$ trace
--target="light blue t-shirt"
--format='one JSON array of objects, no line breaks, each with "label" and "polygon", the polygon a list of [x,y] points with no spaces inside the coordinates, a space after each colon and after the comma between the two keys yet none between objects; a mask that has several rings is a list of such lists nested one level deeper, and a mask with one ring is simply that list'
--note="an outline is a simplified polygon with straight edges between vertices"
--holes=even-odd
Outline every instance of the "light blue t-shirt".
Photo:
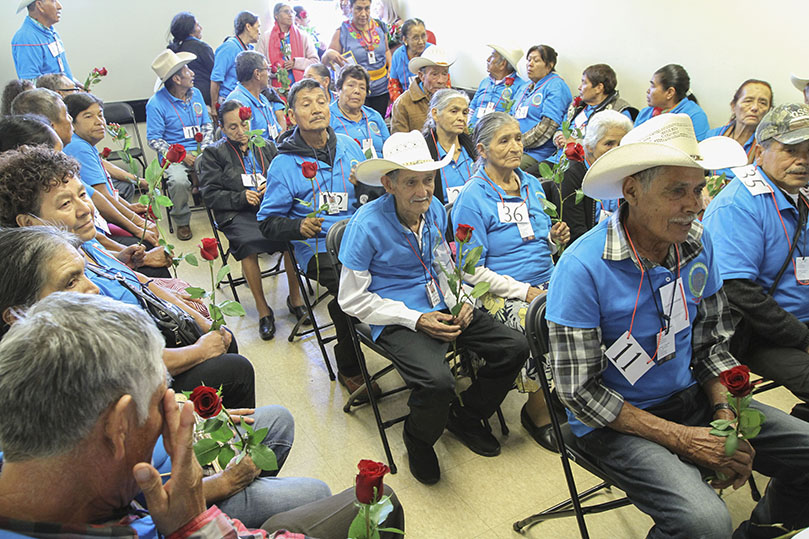
[{"label": "light blue t-shirt", "polygon": [[[82,244],[82,248],[95,262],[106,275],[98,275],[89,269],[85,268],[85,274],[100,290],[101,295],[132,305],[140,306],[139,299],[114,277],[119,274],[134,288],[139,288],[141,284],[134,272],[102,247],[95,238]],[[88,260],[87,267],[93,264]]]},{"label": "light blue t-shirt", "polygon": [[[439,170],[442,182],[445,192],[444,191],[445,200],[449,200],[446,191],[446,187],[461,187],[472,177],[474,168],[474,161],[469,155],[463,145],[459,145],[460,149],[460,153],[457,160],[452,160],[444,167]],[[447,152],[436,139],[436,146],[439,160],[443,159]]]},{"label": "light blue t-shirt", "polygon": [[147,135],[147,140],[163,139],[170,145],[181,144],[189,151],[196,151],[197,145],[193,134],[201,130],[201,126],[211,121],[201,93],[197,88],[191,88],[191,97],[187,102],[172,95],[164,86],[150,98],[146,105]]},{"label": "light blue t-shirt", "polygon": [[[669,113],[685,113],[691,118],[697,140],[700,141],[707,137],[707,133],[709,129],[708,117],[697,103],[687,98],[683,98]],[[640,111],[633,126],[637,127],[653,117],[654,107],[648,106]]]},{"label": "light blue t-shirt", "polygon": [[479,119],[490,112],[501,111],[505,111],[505,106],[507,101],[515,98],[528,83],[515,72],[514,72],[500,81],[496,81],[489,76],[485,77],[481,82],[470,104],[469,111],[469,124],[472,128]]},{"label": "light blue t-shirt", "polygon": [[18,79],[33,80],[44,74],[60,73],[72,80],[73,76],[67,60],[63,44],[58,32],[51,27],[47,28],[29,16],[26,16],[21,27],[14,35],[11,42],[12,55]]},{"label": "light blue t-shirt", "polygon": [[[551,279],[547,300],[546,318],[556,324],[583,329],[601,328],[603,345],[608,349],[632,326],[632,335],[650,358],[656,355],[658,334],[661,328],[661,318],[652,294],[660,304],[660,288],[676,281],[678,274],[659,265],[647,270],[641,285],[641,272],[632,259],[608,260],[603,257],[608,227],[627,241],[617,212],[610,219],[601,222],[566,249],[559,261]],[[659,404],[697,382],[690,368],[692,357],[692,327],[698,304],[703,297],[711,297],[720,290],[722,282],[709,233],[702,231],[702,248],[697,256],[680,269],[679,274],[683,281],[682,289],[675,285],[675,294],[684,294],[688,317],[688,326],[675,335],[676,351],[673,358],[660,364],[655,357],[655,364],[632,385],[606,357],[607,368],[601,373],[601,383],[622,395],[626,402],[643,409]],[[582,436],[593,430],[579,421],[568,411],[569,424],[575,436]],[[702,228],[698,221],[691,226]]]},{"label": "light blue t-shirt", "polygon": [[76,159],[80,164],[80,180],[86,187],[103,185],[110,195],[114,195],[114,188],[108,175],[102,164],[101,160],[95,147],[81,137],[74,133],[70,143],[64,147],[64,153]]},{"label": "light blue t-shirt", "polygon": [[[452,221],[454,228],[461,224],[471,225],[475,229],[470,240],[466,245],[467,252],[479,245],[483,248],[479,264],[495,272],[535,286],[545,283],[550,279],[553,269],[549,239],[551,219],[544,211],[543,202],[545,195],[540,183],[536,178],[518,169],[514,172],[520,177],[520,196],[510,196],[488,176],[481,167],[461,191],[452,208]],[[502,204],[518,204],[522,212],[527,211],[531,234],[522,234],[516,222],[503,222],[498,206]]]},{"label": "light blue t-shirt", "polygon": [[344,134],[358,142],[362,146],[366,139],[371,139],[374,148],[378,157],[382,157],[383,144],[390,135],[388,128],[379,112],[367,106],[361,106],[362,119],[356,122],[349,119],[342,111],[339,106],[338,101],[335,101],[330,104],[330,124],[336,133],[340,133]]},{"label": "light blue t-shirt", "polygon": [[[572,99],[571,93],[567,85],[559,75],[552,72],[535,83],[530,83],[524,86],[517,95],[509,113],[519,122],[521,132],[525,133],[537,125],[545,116],[557,124],[561,125]],[[554,142],[550,139],[542,145],[534,148],[525,149],[525,153],[540,162],[553,155],[556,149]]]},{"label": "light blue t-shirt", "polygon": [[236,57],[240,52],[255,49],[251,43],[245,46],[237,36],[230,36],[217,48],[214,54],[214,64],[210,78],[211,81],[220,83],[220,89],[219,94],[220,98],[227,96],[234,90],[238,82],[235,66]]},{"label": "light blue t-shirt", "polygon": [[[772,192],[753,195],[740,178],[735,178],[711,201],[704,214],[703,223],[714,239],[719,268],[723,279],[749,279],[761,286],[765,293],[770,289],[778,272],[783,265],[796,232],[799,217],[798,210],[764,172],[759,166],[757,170]],[[779,306],[803,322],[809,321],[809,278],[801,285],[797,278],[795,260],[809,255],[809,223],[802,231],[793,255],[793,263],[787,267],[776,288],[773,297]],[[798,204],[806,204],[800,199]]]},{"label": "light blue t-shirt", "polygon": [[275,111],[284,109],[284,104],[276,102],[270,103],[268,99],[261,93],[258,99],[251,93],[239,82],[233,91],[227,96],[226,101],[234,99],[251,108],[252,112],[252,117],[250,121],[250,130],[264,129],[262,136],[266,139],[271,140],[275,140],[282,131],[282,129],[275,114]]}]

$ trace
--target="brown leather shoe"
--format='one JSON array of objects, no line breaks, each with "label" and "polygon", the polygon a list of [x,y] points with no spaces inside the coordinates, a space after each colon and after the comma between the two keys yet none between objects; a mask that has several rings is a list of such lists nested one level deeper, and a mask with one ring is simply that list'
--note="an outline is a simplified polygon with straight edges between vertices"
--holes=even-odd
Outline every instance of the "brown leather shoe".
[{"label": "brown leather shoe", "polygon": [[186,241],[191,239],[193,235],[191,229],[189,225],[184,225],[182,226],[178,226],[176,235],[179,240]]},{"label": "brown leather shoe", "polygon": [[[337,378],[340,384],[344,386],[348,390],[349,394],[352,394],[360,388],[364,384],[364,380],[361,374],[352,377],[348,377],[339,372]],[[360,404],[369,402],[367,390],[363,390],[357,397],[354,402],[356,404]],[[376,382],[372,382],[372,389],[375,396],[379,396],[381,393],[381,389]]]}]

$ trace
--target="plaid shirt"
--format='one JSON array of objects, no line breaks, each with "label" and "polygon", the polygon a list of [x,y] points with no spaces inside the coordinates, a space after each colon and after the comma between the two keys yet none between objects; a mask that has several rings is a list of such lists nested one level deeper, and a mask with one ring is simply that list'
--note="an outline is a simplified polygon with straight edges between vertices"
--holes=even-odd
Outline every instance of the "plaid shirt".
[{"label": "plaid shirt", "polygon": [[[601,376],[610,363],[605,354],[607,347],[603,342],[600,328],[584,329],[565,326],[548,321],[550,333],[550,357],[556,386],[560,398],[582,423],[592,427],[603,427],[614,421],[620,413],[624,400],[620,393],[604,385]],[[733,326],[729,305],[723,289],[699,302],[691,328],[693,351],[691,365],[695,376],[700,384],[739,364],[728,350],[729,340],[733,333]],[[615,212],[611,218],[607,231],[602,258],[606,260],[619,261],[629,258],[634,262],[640,276],[639,262],[632,252],[620,225],[620,212]],[[684,267],[701,253],[703,248],[701,240],[703,229],[701,222],[694,221],[687,238],[680,246],[681,262],[680,267]],[[675,246],[671,245],[662,266],[673,272],[678,271]],[[644,268],[656,267],[656,263],[643,258]]]}]

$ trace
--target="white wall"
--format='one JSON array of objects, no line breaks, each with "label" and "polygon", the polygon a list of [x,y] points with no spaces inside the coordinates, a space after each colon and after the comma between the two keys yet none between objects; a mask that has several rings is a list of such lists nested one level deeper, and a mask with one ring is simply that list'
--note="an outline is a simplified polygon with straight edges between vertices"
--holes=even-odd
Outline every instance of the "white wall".
[{"label": "white wall", "polygon": [[[801,96],[789,83],[790,70],[809,78],[809,33],[806,26],[807,0],[777,0],[767,3],[751,0],[683,0],[672,2],[652,2],[648,0],[578,1],[517,0],[399,0],[405,16],[420,16],[437,35],[439,43],[459,55],[452,72],[453,84],[474,87],[485,74],[486,42],[500,42],[509,47],[527,49],[531,44],[547,43],[559,52],[558,70],[575,94],[583,68],[593,63],[608,62],[617,72],[622,96],[639,108],[645,105],[645,93],[651,73],[666,63],[681,63],[691,75],[692,89],[707,112],[713,126],[727,121],[728,103],[735,88],[746,78],[761,78],[773,83],[776,102],[800,101]],[[97,86],[97,93],[106,100],[136,99],[151,96],[154,77],[148,65],[166,44],[167,27],[172,16],[183,9],[194,12],[204,27],[204,39],[215,48],[231,31],[234,13],[246,8],[264,16],[271,7],[273,0],[243,0],[237,3],[208,0],[64,0],[62,20],[58,25],[75,75],[81,80],[91,68],[105,66],[111,74]],[[7,1],[0,27],[6,44],[22,22],[23,14],[13,16],[15,2]],[[316,23],[334,12],[327,2],[304,0]],[[8,45],[0,59],[0,71],[7,81],[15,75]],[[321,33],[327,41],[336,25],[332,22],[326,22]]]}]

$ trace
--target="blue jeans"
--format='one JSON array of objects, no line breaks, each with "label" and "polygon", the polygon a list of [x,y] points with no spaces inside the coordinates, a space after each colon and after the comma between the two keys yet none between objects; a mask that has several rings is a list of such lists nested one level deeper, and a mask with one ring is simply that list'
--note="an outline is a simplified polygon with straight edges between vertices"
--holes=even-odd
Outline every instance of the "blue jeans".
[{"label": "blue jeans", "polygon": [[[325,483],[317,479],[309,478],[283,477],[266,476],[262,474],[243,490],[223,500],[218,501],[216,505],[226,514],[241,521],[249,528],[259,528],[270,516],[331,496],[331,491]],[[294,437],[294,421],[289,411],[281,406],[273,405],[255,409],[253,416],[255,423],[251,426],[256,430],[266,427],[270,430],[263,444],[273,450],[278,461],[279,470],[271,474],[276,475],[284,463],[292,446]]]},{"label": "blue jeans", "polygon": [[[762,411],[766,418],[759,435],[750,441],[756,451],[753,469],[772,478],[765,494],[755,508],[750,519],[733,532],[731,519],[725,504],[712,487],[703,480],[703,473],[695,464],[685,461],[664,447],[640,437],[623,434],[606,427],[598,429],[578,439],[579,447],[591,456],[627,495],[635,506],[653,518],[655,524],[648,533],[649,538],[677,537],[682,538],[764,538],[782,536],[784,531],[760,526],[775,523],[784,523],[790,530],[809,526],[809,425],[774,408],[754,401],[750,405]],[[660,406],[668,408],[668,413],[655,413],[680,424],[692,426],[707,426],[712,419],[712,411],[706,396],[698,386],[692,386]]]}]

